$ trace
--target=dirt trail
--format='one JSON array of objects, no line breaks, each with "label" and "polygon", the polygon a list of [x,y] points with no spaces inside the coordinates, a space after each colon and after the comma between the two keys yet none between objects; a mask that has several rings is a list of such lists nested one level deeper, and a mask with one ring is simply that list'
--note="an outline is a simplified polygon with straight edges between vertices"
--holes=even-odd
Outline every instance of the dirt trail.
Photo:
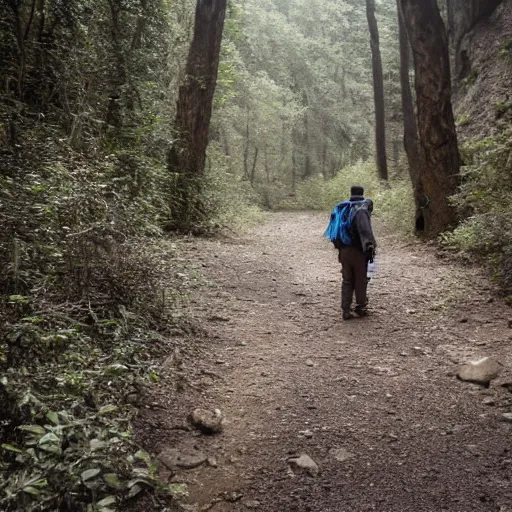
[{"label": "dirt trail", "polygon": [[[377,228],[379,272],[370,287],[370,317],[342,323],[339,310],[340,274],[335,252],[321,236],[326,222],[325,216],[306,213],[274,214],[242,240],[193,242],[187,251],[214,285],[203,290],[193,303],[193,313],[207,330],[199,360],[176,354],[168,361],[183,378],[177,385],[184,391],[175,393],[176,380],[168,379],[158,389],[153,408],[141,418],[141,435],[155,452],[173,445],[198,450],[210,456],[210,463],[174,476],[172,481],[189,483],[189,510],[288,512],[295,511],[339,512],[512,511],[512,455],[510,447],[512,424],[503,421],[502,414],[511,410],[511,394],[503,385],[503,377],[486,389],[456,380],[458,363],[484,355],[494,355],[507,365],[511,363],[510,309],[493,297],[493,289],[479,273],[437,259],[427,246],[405,242]],[[186,427],[186,414],[199,405],[223,410],[225,429],[219,436],[203,436]],[[321,468],[318,476],[290,472],[288,458],[304,453],[310,456]]]}]

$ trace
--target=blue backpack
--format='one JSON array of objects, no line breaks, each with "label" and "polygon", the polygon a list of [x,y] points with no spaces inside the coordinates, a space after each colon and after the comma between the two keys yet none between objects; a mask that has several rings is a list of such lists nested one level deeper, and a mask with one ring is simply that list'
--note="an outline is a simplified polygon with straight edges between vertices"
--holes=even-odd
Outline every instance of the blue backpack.
[{"label": "blue backpack", "polygon": [[329,224],[324,234],[324,237],[329,239],[334,243],[337,241],[348,246],[352,245],[353,241],[352,225],[355,214],[364,203],[364,201],[346,201],[336,205],[331,215]]}]

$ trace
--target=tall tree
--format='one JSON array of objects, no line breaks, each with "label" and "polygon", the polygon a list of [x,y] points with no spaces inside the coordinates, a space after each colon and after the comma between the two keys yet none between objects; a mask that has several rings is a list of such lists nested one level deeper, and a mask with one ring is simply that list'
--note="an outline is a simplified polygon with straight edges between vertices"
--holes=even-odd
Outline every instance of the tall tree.
[{"label": "tall tree", "polygon": [[400,59],[400,76],[403,118],[404,132],[404,147],[407,155],[409,172],[413,187],[415,187],[420,168],[420,160],[419,145],[417,127],[412,94],[410,83],[410,59],[409,42],[400,5],[400,0],[397,1],[399,37]]},{"label": "tall tree", "polygon": [[375,14],[375,0],[366,0],[366,11],[370,35],[370,42],[372,57],[372,63],[373,83],[375,108],[377,165],[379,177],[383,180],[388,180],[388,175],[386,149],[385,120],[385,111],[384,88],[382,65],[378,26]]},{"label": "tall tree", "polygon": [[449,201],[449,196],[456,192],[458,186],[460,163],[455,125],[451,101],[451,80],[447,33],[436,0],[399,0],[409,39],[413,50],[415,70],[415,84],[417,103],[417,117],[421,157],[421,169],[415,187],[415,197],[417,209],[416,228],[429,236],[435,236],[455,223],[457,214]]},{"label": "tall tree", "polygon": [[169,171],[178,173],[177,224],[179,228],[190,229],[202,212],[199,198],[201,189],[200,180],[204,172],[210,122],[212,113],[213,101],[217,80],[221,45],[226,9],[227,0],[197,0],[196,8],[194,33],[187,61],[185,83],[180,87],[175,124],[175,128],[178,134],[178,139],[169,152],[168,159]]}]

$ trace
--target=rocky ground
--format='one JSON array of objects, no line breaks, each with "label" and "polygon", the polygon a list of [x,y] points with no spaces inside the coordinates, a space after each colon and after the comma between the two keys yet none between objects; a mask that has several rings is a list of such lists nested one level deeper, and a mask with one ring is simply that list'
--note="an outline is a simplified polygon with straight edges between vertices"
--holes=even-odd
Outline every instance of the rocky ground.
[{"label": "rocky ground", "polygon": [[[511,432],[512,395],[506,385],[512,386],[510,309],[501,302],[486,279],[476,269],[464,268],[436,257],[432,248],[415,242],[405,242],[377,225],[379,271],[370,286],[371,316],[342,323],[339,306],[340,274],[335,252],[322,237],[326,216],[307,213],[270,214],[267,221],[243,238],[220,241],[195,241],[185,244],[188,255],[208,281],[192,301],[191,312],[204,331],[195,334],[195,344],[173,352],[165,363],[166,373],[138,419],[138,437],[150,451],[160,454],[162,476],[173,482],[188,484],[189,494],[181,510],[225,512],[251,510],[266,512],[365,512],[512,511],[512,471]],[[492,356],[478,368],[465,368],[461,376],[483,378],[484,386],[458,380],[461,364]],[[188,417],[196,407],[212,413],[196,411],[194,427]]]}]

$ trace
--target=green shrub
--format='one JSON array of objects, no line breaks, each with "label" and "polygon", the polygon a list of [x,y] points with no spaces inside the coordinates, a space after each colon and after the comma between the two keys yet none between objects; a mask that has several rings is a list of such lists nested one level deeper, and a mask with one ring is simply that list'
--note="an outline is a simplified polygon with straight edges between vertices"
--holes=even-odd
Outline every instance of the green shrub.
[{"label": "green shrub", "polygon": [[229,167],[229,158],[213,146],[209,150],[209,161],[205,176],[203,194],[203,201],[206,207],[203,227],[206,232],[214,232],[220,230],[238,231],[261,220],[258,194],[247,181],[240,181],[235,172]]},{"label": "green shrub", "polygon": [[468,142],[460,149],[466,165],[462,169],[463,181],[458,193],[451,200],[465,220],[451,233],[445,233],[441,239],[446,247],[470,254],[475,258],[489,263],[507,291],[512,289],[512,166],[512,128],[495,136]]},{"label": "green shrub", "polygon": [[326,211],[331,211],[334,205],[349,198],[351,185],[357,184],[365,187],[365,196],[371,198],[374,202],[375,216],[390,226],[390,228],[405,234],[412,234],[414,227],[414,204],[410,180],[399,180],[391,181],[387,184],[382,184],[379,179],[374,165],[366,163],[347,167],[341,170],[336,177],[327,180],[317,177],[301,183],[297,187],[297,192],[295,201],[287,206],[297,209],[310,209]]},{"label": "green shrub", "polygon": [[457,126],[461,127],[466,126],[472,123],[472,117],[468,114],[463,114],[457,119],[456,124]]}]

